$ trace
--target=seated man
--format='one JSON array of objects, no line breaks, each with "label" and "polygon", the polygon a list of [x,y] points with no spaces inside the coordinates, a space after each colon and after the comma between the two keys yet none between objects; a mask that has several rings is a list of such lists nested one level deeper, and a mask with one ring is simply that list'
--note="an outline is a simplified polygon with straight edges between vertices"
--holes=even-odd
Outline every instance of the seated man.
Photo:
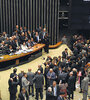
[{"label": "seated man", "polygon": [[14,46],[14,50],[19,50],[20,48],[20,44],[18,40],[16,39],[15,39],[13,44],[14,44],[13,48]]},{"label": "seated man", "polygon": [[9,47],[8,54],[16,52],[15,51],[15,49],[14,51],[11,45],[9,45]]},{"label": "seated man", "polygon": [[22,45],[21,46],[22,51],[23,50],[27,50],[28,48],[25,42],[24,41]]},{"label": "seated man", "polygon": [[33,47],[36,43],[36,41],[35,43],[32,37],[31,40],[31,47]]},{"label": "seated man", "polygon": [[26,43],[28,48],[30,49],[32,47],[31,44],[30,38]]}]

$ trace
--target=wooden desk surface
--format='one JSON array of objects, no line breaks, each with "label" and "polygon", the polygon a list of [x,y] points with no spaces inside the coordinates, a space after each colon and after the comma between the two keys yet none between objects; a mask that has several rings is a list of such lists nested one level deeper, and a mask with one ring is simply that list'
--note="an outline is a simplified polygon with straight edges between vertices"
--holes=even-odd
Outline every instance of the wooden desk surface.
[{"label": "wooden desk surface", "polygon": [[3,57],[3,59],[0,59],[0,62],[11,61],[9,60],[17,59],[24,56],[31,54],[41,49],[46,45],[44,44],[37,44],[33,47],[33,51],[26,53],[16,54],[11,56],[9,55],[4,55],[0,57]]}]

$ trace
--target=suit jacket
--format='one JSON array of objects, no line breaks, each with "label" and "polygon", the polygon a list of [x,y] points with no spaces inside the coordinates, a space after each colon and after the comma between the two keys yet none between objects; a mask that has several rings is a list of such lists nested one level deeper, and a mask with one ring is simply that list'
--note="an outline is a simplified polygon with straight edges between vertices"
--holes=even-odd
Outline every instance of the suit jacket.
[{"label": "suit jacket", "polygon": [[64,98],[60,96],[59,95],[57,100],[64,100]]},{"label": "suit jacket", "polygon": [[[20,47],[20,43],[19,42],[16,43],[15,41],[13,44],[13,49],[16,50],[19,45]],[[17,44],[18,43],[18,46]]]},{"label": "suit jacket", "polygon": [[74,91],[75,79],[74,75],[73,77],[72,75],[70,78],[69,76],[68,83],[68,91],[71,93]]},{"label": "suit jacket", "polygon": [[34,85],[33,84],[34,73],[32,72],[28,72],[27,75],[27,79],[30,83],[30,85]]},{"label": "suit jacket", "polygon": [[31,47],[35,46],[34,45],[34,41],[32,42],[31,40]]},{"label": "suit jacket", "polygon": [[46,91],[46,100],[54,100],[54,96],[53,92]]},{"label": "suit jacket", "polygon": [[[55,97],[58,97],[60,93],[60,90],[59,85],[56,85],[56,94],[57,96]],[[51,86],[53,93],[54,95],[54,88],[55,87]]]},{"label": "suit jacket", "polygon": [[81,88],[82,88],[84,92],[88,92],[88,87],[89,77],[84,77],[84,79],[82,81]]},{"label": "suit jacket", "polygon": [[22,81],[23,73],[19,73],[18,75],[19,79],[19,85],[22,86]]},{"label": "suit jacket", "polygon": [[30,33],[31,34],[27,34],[29,39],[33,38],[32,37],[32,34]]},{"label": "suit jacket", "polygon": [[[19,97],[19,100],[25,100],[25,99],[22,92],[21,92],[18,97]],[[29,96],[28,96],[27,92],[25,93],[26,99],[27,100],[29,100]]]},{"label": "suit jacket", "polygon": [[37,70],[40,70],[43,75],[43,67],[41,67]]},{"label": "suit jacket", "polygon": [[[37,37],[36,35],[34,41],[36,42],[40,42],[39,41]],[[39,40],[40,38],[38,34]]]},{"label": "suit jacket", "polygon": [[42,30],[40,28],[37,28],[36,30],[39,34]]},{"label": "suit jacket", "polygon": [[30,83],[23,75],[22,80],[22,87],[24,87],[27,92],[29,85],[29,83]]},{"label": "suit jacket", "polygon": [[33,80],[33,81],[35,84],[35,88],[43,88],[44,80],[43,74],[38,75],[40,74],[36,74],[36,75]]},{"label": "suit jacket", "polygon": [[63,80],[61,81],[66,81],[67,75],[68,74],[63,72],[59,74],[58,77],[58,81]]},{"label": "suit jacket", "polygon": [[20,44],[24,44],[22,43],[25,42],[25,36],[20,36]]},{"label": "suit jacket", "polygon": [[[53,73],[48,72],[47,75],[48,83],[50,85],[52,85],[54,80],[56,79],[56,75],[55,72],[51,72]],[[48,78],[49,76],[50,78],[49,80]]]},{"label": "suit jacket", "polygon": [[68,56],[68,53],[65,53],[65,51],[62,52],[62,57],[65,58]]},{"label": "suit jacket", "polygon": [[17,90],[17,86],[19,82],[20,81],[14,82],[16,81],[11,81],[10,78],[8,82],[9,86],[9,90],[11,94],[16,94]]}]

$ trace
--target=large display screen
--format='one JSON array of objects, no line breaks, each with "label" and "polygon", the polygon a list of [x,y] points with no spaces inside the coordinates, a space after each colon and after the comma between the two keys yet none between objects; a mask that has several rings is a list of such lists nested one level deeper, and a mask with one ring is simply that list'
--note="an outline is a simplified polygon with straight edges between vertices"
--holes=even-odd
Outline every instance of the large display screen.
[{"label": "large display screen", "polygon": [[71,28],[74,29],[90,29],[90,0],[72,0],[71,11],[71,22],[70,20]]}]

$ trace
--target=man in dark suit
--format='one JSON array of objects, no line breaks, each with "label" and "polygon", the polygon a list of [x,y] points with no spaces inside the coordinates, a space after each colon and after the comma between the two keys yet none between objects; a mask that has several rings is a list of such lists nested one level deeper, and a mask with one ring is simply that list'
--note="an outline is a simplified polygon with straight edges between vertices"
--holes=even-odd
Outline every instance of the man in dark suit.
[{"label": "man in dark suit", "polygon": [[16,100],[17,87],[17,86],[19,82],[18,79],[16,82],[16,77],[13,73],[12,75],[11,73],[10,78],[8,82],[9,86],[10,98],[10,100]]},{"label": "man in dark suit", "polygon": [[31,39],[31,47],[32,47],[36,44],[33,39],[32,37]]},{"label": "man in dark suit", "polygon": [[[70,74],[70,76],[68,80],[68,89],[67,87],[68,91],[69,100],[70,100],[71,97],[73,100],[74,94],[74,87],[75,83],[74,85],[75,81],[75,77],[73,76],[73,72],[70,72],[69,76]],[[73,95],[72,96],[72,97],[69,96]]]},{"label": "man in dark suit", "polygon": [[[18,34],[19,32],[19,26],[17,24],[14,30],[15,33],[15,30]],[[14,33],[13,34],[14,36]]]},{"label": "man in dark suit", "polygon": [[19,35],[21,35],[23,31],[23,30],[22,26],[21,28],[20,26]]},{"label": "man in dark suit", "polygon": [[43,75],[43,69],[42,65],[38,65],[38,70],[40,70]]},{"label": "man in dark suit", "polygon": [[48,90],[46,92],[46,100],[54,100],[54,95],[51,87],[48,87]]},{"label": "man in dark suit", "polygon": [[34,41],[38,43],[42,40],[40,38],[38,32],[36,32]]},{"label": "man in dark suit", "polygon": [[20,44],[18,40],[16,38],[13,43],[13,49],[15,50],[19,50],[20,48]]},{"label": "man in dark suit", "polygon": [[69,49],[65,48],[65,51],[62,52],[62,57],[66,59],[68,56],[68,50]]},{"label": "man in dark suit", "polygon": [[[33,83],[34,73],[30,71],[32,70],[30,69],[28,69],[27,78],[28,81],[30,82],[28,90],[29,95],[35,96],[34,95],[34,90]],[[32,91],[31,93],[30,91],[30,87]]]},{"label": "man in dark suit", "polygon": [[27,33],[29,39],[33,38],[32,37],[32,35],[30,31],[28,31],[28,35]]},{"label": "man in dark suit", "polygon": [[23,30],[24,33],[27,32],[27,28],[25,26]]},{"label": "man in dark suit", "polygon": [[53,85],[51,86],[54,96],[54,100],[58,100],[57,99],[59,95],[60,91],[59,85],[56,84],[56,81],[53,81]]},{"label": "man in dark suit", "polygon": [[43,99],[43,88],[44,80],[43,73],[42,75],[40,70],[38,70],[38,72],[35,77],[34,76],[33,82],[35,82],[36,94],[36,100],[40,99],[39,98],[39,94],[40,92],[40,96],[41,100]]},{"label": "man in dark suit", "polygon": [[18,77],[17,73],[17,69],[15,69],[17,68],[13,69],[13,73],[10,74],[10,77],[14,76],[13,80],[14,79],[13,81],[17,82],[17,77]]},{"label": "man in dark suit", "polygon": [[18,97],[19,97],[18,100],[29,100],[29,97],[26,90],[24,89],[26,88],[22,88],[22,91],[20,93]]},{"label": "man in dark suit", "polygon": [[36,30],[39,34],[42,30],[42,27],[40,25],[39,28],[36,29]]},{"label": "man in dark suit", "polygon": [[47,86],[48,88],[47,83],[47,74],[50,68],[49,69],[49,65],[46,65],[46,69],[45,67],[44,71],[45,83],[45,88],[46,86],[45,90],[47,90]]},{"label": "man in dark suit", "polygon": [[20,44],[24,44],[22,43],[25,42],[25,35],[23,31],[20,36]]},{"label": "man in dark suit", "polygon": [[64,100],[64,95],[65,93],[64,92],[60,92],[60,93],[57,100]]},{"label": "man in dark suit", "polygon": [[44,37],[43,42],[45,45],[44,49],[46,53],[49,53],[49,40],[48,33],[46,33]]},{"label": "man in dark suit", "polygon": [[31,40],[29,38],[28,41],[27,40],[26,44],[29,49],[32,47],[31,44]]}]

